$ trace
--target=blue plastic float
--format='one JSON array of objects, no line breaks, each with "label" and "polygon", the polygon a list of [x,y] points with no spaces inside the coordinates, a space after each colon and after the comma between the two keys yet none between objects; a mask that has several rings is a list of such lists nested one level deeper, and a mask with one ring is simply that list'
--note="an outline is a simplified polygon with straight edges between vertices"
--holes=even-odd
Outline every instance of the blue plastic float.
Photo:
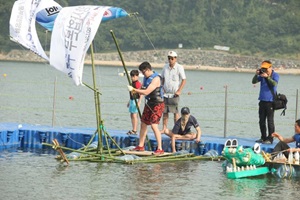
[{"label": "blue plastic float", "polygon": [[[47,143],[51,144],[53,139],[57,139],[59,143],[63,146],[74,149],[77,149],[86,146],[95,132],[95,128],[63,128],[40,125],[23,124],[13,123],[0,123],[0,150],[14,148],[42,148],[42,143]],[[201,138],[201,142],[197,144],[195,141],[176,141],[176,146],[177,150],[185,150],[196,155],[202,155],[211,150],[216,150],[220,156],[224,146],[225,141],[233,138],[227,138],[204,134]],[[106,130],[122,149],[123,147],[134,146],[138,144],[138,136],[127,136],[125,130]],[[236,138],[243,147],[252,147],[255,143],[255,138]],[[171,152],[170,140],[168,136],[162,134],[162,141],[164,152]],[[262,144],[260,149],[266,152],[270,152],[274,149],[274,144]],[[148,136],[152,149],[156,149],[156,140],[153,133],[148,133]],[[114,148],[115,145],[110,141],[108,141],[110,147]],[[97,133],[93,141],[98,141],[98,136]],[[146,146],[145,146],[148,151],[147,144]]]}]

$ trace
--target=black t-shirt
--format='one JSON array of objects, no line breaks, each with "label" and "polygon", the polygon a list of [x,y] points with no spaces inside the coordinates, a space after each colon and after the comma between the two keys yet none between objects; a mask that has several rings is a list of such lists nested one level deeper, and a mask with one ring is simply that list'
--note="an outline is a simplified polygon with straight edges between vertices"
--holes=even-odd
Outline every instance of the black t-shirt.
[{"label": "black t-shirt", "polygon": [[185,135],[186,134],[191,133],[191,127],[197,128],[199,125],[195,117],[191,115],[190,115],[184,130],[181,129],[181,118],[177,120],[173,128],[172,132],[175,134]]}]

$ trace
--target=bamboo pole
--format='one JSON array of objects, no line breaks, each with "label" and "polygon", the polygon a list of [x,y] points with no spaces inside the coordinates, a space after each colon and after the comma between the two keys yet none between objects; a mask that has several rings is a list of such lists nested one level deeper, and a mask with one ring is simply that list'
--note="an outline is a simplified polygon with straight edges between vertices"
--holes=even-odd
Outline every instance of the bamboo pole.
[{"label": "bamboo pole", "polygon": [[69,161],[82,161],[97,162],[104,162],[108,163],[106,162],[117,163],[121,163],[126,164],[125,161],[121,160],[107,159],[105,160],[97,158],[99,157],[94,157],[92,158],[85,158],[73,159],[69,159]]},{"label": "bamboo pole", "polygon": [[[188,154],[184,155],[172,155],[164,157],[163,158],[159,156],[148,157],[144,157],[140,159],[128,160],[119,159],[113,160],[105,160],[108,161],[121,163],[128,164],[149,163],[155,163],[168,162],[187,161],[199,160],[210,161],[217,161],[224,160],[224,157],[220,156],[216,157],[196,156]],[[81,160],[89,161],[94,162],[104,162],[103,160],[99,159],[86,159],[82,158]],[[71,160],[73,159],[68,159]]]},{"label": "bamboo pole", "polygon": [[84,149],[85,152],[89,146],[92,142],[96,134],[97,134],[97,129],[92,136],[88,143],[85,147],[79,149]]},{"label": "bamboo pole", "polygon": [[[89,86],[88,84],[84,83],[83,84],[94,92],[95,109],[96,113],[97,131],[94,133],[87,146],[90,145],[96,134],[98,133],[98,138],[97,153],[100,153],[101,156],[104,152],[103,147],[103,135],[105,138],[108,150],[108,152],[111,156],[111,152],[107,138],[108,137],[110,138],[112,142],[116,145],[119,150],[123,153],[122,149],[119,146],[114,140],[104,129],[103,121],[101,118],[100,100],[100,96],[101,94],[98,89],[96,83],[96,78],[95,74],[96,74],[95,70],[94,55],[94,51],[93,42],[92,42],[90,47],[91,51],[92,75],[93,75],[93,87]],[[83,149],[85,150],[88,148],[86,147]],[[103,133],[104,131],[104,135]]]},{"label": "bamboo pole", "polygon": [[[118,52],[124,69],[129,85],[132,85],[132,83],[126,66],[121,52],[120,48],[118,44],[114,33],[113,30],[110,30],[112,36],[116,46]],[[146,140],[148,145],[148,149],[151,151],[152,150],[150,142],[150,139],[149,141],[147,134],[146,136]],[[138,112],[140,118],[141,120],[141,114],[136,98],[135,100],[134,98],[135,102]]]},{"label": "bamboo pole", "polygon": [[138,160],[127,161],[127,164],[144,163],[153,163],[168,162],[185,161],[199,160],[214,161],[219,161],[224,158],[222,157],[215,157],[197,156],[191,156],[184,155],[180,156],[170,156],[162,158],[156,157],[157,158],[143,159]]},{"label": "bamboo pole", "polygon": [[[63,150],[74,152],[75,152],[88,155],[91,156],[97,157],[101,159],[103,158],[115,160],[120,160],[122,159],[114,158],[116,157],[110,155],[108,156],[104,154],[104,150],[101,155],[96,152],[90,152],[79,150],[74,149],[66,147],[60,146],[57,148],[61,148]],[[42,143],[42,145],[49,146],[53,148],[56,147],[52,144],[44,143]],[[117,153],[116,155],[118,155]]]},{"label": "bamboo pole", "polygon": [[94,57],[94,53],[93,42],[92,42],[90,47],[91,51],[91,57],[92,69],[93,81],[94,97],[95,103],[96,119],[97,123],[98,141],[98,146],[97,151],[100,152],[101,155],[103,151],[102,130],[100,127],[102,123],[101,117],[100,106],[100,100],[98,90],[96,86],[95,70]]},{"label": "bamboo pole", "polygon": [[[111,136],[104,130],[103,129],[104,132],[116,146],[118,150],[119,150],[123,153],[121,154],[125,154],[121,148]],[[111,151],[110,148],[109,151]]]}]

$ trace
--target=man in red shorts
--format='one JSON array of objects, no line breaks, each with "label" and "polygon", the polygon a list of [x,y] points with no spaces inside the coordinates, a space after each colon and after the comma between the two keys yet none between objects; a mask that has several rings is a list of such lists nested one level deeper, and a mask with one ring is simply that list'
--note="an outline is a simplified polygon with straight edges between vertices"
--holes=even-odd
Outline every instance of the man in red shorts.
[{"label": "man in red shorts", "polygon": [[158,125],[160,121],[162,114],[164,110],[164,104],[161,78],[158,73],[154,72],[149,62],[144,62],[140,64],[139,69],[144,76],[142,89],[138,89],[131,87],[133,86],[128,86],[128,90],[131,92],[135,92],[145,96],[146,101],[141,119],[140,137],[139,141],[139,145],[132,150],[139,151],[144,151],[144,146],[147,133],[147,126],[150,125],[155,135],[157,142],[157,150],[153,154],[162,154],[165,152],[162,148],[162,139],[160,131]]}]

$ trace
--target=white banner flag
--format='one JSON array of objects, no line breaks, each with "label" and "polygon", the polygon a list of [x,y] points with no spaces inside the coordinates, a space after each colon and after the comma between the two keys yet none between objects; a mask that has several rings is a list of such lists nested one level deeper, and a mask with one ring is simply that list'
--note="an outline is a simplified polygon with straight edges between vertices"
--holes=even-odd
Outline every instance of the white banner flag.
[{"label": "white banner flag", "polygon": [[19,0],[14,3],[11,14],[10,21],[10,34],[11,40],[18,43],[34,52],[41,57],[49,61],[48,57],[45,53],[42,47],[38,38],[35,25],[36,21],[37,8],[42,0]]},{"label": "white banner flag", "polygon": [[85,56],[88,49],[91,43],[94,38],[102,19],[103,15],[106,10],[110,8],[106,6],[75,6],[73,7],[65,7],[61,9],[55,21],[54,25],[51,39],[50,56],[50,65],[63,72],[73,79],[76,85],[82,85],[82,76]]}]

